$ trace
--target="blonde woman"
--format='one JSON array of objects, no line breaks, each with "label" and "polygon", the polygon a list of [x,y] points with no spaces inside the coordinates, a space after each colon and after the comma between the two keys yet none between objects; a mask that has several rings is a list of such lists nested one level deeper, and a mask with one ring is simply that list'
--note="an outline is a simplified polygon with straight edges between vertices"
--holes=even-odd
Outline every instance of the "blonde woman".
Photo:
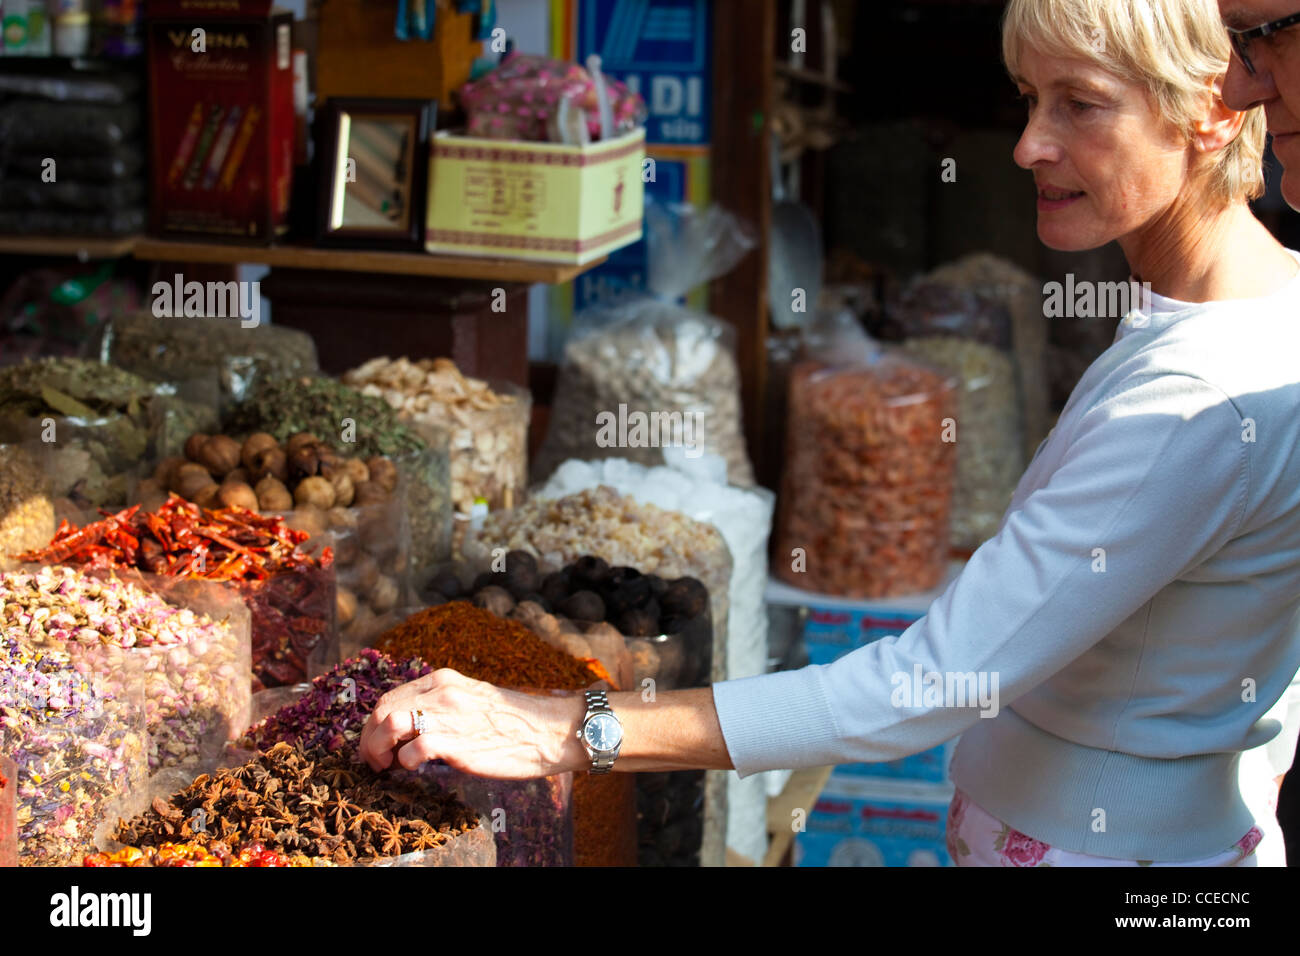
[{"label": "blonde woman", "polygon": [[[627,771],[733,766],[743,774],[768,769],[898,759],[962,735],[951,770],[957,788],[947,836],[961,865],[1256,865],[1272,768],[1243,769],[1243,752],[1257,762],[1282,725],[1270,717],[1300,665],[1300,256],[1279,246],[1251,215],[1246,202],[1260,189],[1263,117],[1225,108],[1217,92],[1231,52],[1214,0],[1010,0],[1004,26],[1004,58],[1027,104],[1026,128],[1014,154],[1038,192],[1038,236],[1053,249],[1085,250],[1118,240],[1138,281],[1151,285],[1151,301],[1119,322],[1114,345],[1088,370],[1029,467],[996,536],[975,553],[961,575],[914,626],[826,665],[657,696],[613,692],[607,699],[539,700],[440,671],[385,696],[365,727],[361,752],[374,767],[413,766],[436,757],[483,775],[525,777],[562,770]],[[969,700],[895,706],[893,690],[917,669],[942,678],[997,674],[1001,697],[995,717]]]}]

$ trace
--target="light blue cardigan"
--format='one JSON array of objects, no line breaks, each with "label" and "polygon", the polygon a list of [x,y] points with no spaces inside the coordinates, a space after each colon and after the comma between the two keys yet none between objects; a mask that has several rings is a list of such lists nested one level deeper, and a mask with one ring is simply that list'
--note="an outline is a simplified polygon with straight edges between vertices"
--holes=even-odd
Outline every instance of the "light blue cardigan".
[{"label": "light blue cardigan", "polygon": [[[1268,298],[1193,305],[1154,297],[1149,313],[1133,312],[1121,322],[1114,344],[1089,368],[1023,477],[998,534],[975,553],[962,573],[915,625],[828,665],[717,684],[713,693],[729,752],[742,775],[766,769],[897,759],[963,734],[952,764],[952,779],[986,810],[1029,835],[1068,850],[1115,858],[1172,861],[1202,858],[1231,847],[1254,823],[1236,782],[1240,753],[1274,740],[1283,727],[1265,714],[1282,696],[1300,667],[1300,282],[1299,278]],[[919,662],[924,673],[997,675],[1000,713],[986,720],[971,706],[893,706],[894,691]]]}]

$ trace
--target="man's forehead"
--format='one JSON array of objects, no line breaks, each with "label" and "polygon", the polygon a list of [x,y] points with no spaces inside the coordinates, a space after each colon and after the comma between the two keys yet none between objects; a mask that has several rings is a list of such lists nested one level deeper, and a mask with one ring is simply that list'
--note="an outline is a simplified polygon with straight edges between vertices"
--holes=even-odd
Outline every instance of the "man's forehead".
[{"label": "man's forehead", "polygon": [[1296,12],[1300,12],[1300,0],[1220,0],[1219,4],[1222,20],[1227,26],[1234,29],[1249,29]]}]

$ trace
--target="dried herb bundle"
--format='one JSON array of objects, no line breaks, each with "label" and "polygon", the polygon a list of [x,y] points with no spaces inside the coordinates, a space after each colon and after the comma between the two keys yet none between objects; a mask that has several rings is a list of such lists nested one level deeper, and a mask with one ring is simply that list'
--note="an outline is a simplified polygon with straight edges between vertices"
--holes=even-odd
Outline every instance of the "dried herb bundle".
[{"label": "dried herb bundle", "polygon": [[336,755],[318,756],[281,742],[240,767],[199,776],[193,784],[168,799],[156,798],[148,811],[119,825],[114,838],[130,846],[145,847],[184,841],[206,846],[237,846],[254,841],[286,853],[325,858],[344,866],[360,859],[394,856],[444,846],[455,836],[479,827],[475,813],[458,799],[434,787],[376,774],[367,767]]},{"label": "dried herb bundle", "polygon": [[[299,433],[307,432],[329,440],[338,450],[367,457],[375,455],[396,455],[423,449],[426,443],[412,430],[400,421],[397,415],[382,398],[363,394],[358,390],[326,378],[299,377],[267,380],[256,387],[246,401],[233,411],[225,423],[228,434],[246,434],[263,430],[282,442]],[[338,436],[345,420],[356,422],[355,444],[336,441],[330,436]]]}]

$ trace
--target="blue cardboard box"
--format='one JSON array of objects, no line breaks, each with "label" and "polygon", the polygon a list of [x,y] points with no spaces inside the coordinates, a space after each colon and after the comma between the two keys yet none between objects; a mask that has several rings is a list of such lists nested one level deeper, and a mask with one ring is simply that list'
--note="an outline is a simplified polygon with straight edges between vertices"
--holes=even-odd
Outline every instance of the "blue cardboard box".
[{"label": "blue cardboard box", "polygon": [[808,816],[805,830],[796,834],[794,857],[796,867],[855,866],[910,867],[915,866],[953,866],[945,841],[947,815],[953,792],[951,787],[893,784],[869,781],[858,777],[847,777],[837,770]]}]

